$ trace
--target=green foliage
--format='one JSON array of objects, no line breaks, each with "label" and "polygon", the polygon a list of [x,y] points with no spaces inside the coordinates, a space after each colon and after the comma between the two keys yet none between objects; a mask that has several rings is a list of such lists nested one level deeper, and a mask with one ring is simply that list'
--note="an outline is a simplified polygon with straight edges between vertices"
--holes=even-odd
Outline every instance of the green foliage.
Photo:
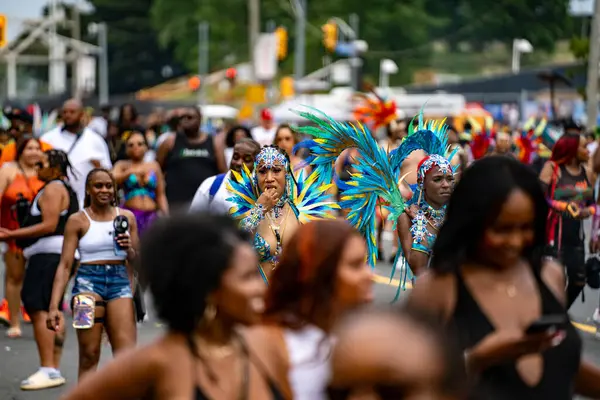
[{"label": "green foliage", "polygon": [[573,37],[570,42],[570,49],[574,57],[578,59],[583,61],[587,60],[589,52],[589,38],[585,37]]},{"label": "green foliage", "polygon": [[[568,0],[391,0],[373,0],[367,4],[362,0],[329,0],[325,1],[308,1],[307,56],[307,71],[319,68],[325,53],[321,43],[321,25],[334,15],[347,21],[349,14],[356,13],[360,18],[360,37],[369,43],[370,51],[366,56],[367,74],[376,75],[380,58],[392,58],[399,65],[401,73],[393,78],[406,83],[415,68],[429,64],[431,56],[431,44],[436,41],[444,41],[454,50],[460,42],[467,41],[481,50],[490,42],[499,41],[510,44],[514,38],[525,38],[531,42],[536,50],[552,51],[557,40],[571,37],[576,24],[567,14]],[[246,3],[238,0],[153,0],[151,12],[153,25],[160,33],[160,40],[163,45],[174,45],[176,58],[192,71],[197,70],[198,46],[197,26],[200,21],[211,22],[211,36],[210,59],[211,70],[230,66],[232,61],[238,62],[248,60],[248,15]],[[293,67],[293,49],[295,38],[293,0],[261,0],[262,26],[269,20],[288,28],[290,56],[280,65],[284,73],[290,73]]]},{"label": "green foliage", "polygon": [[[86,27],[88,22],[106,22],[108,29],[109,57],[109,75],[111,86],[111,93],[119,93],[132,92],[142,88],[155,85],[165,80],[161,72],[165,66],[170,66],[176,74],[182,72],[175,62],[170,47],[161,48],[158,43],[157,35],[151,25],[149,11],[153,0],[90,0],[96,11],[82,22],[82,27]],[[93,43],[97,42],[97,38],[90,37],[86,39]]]}]

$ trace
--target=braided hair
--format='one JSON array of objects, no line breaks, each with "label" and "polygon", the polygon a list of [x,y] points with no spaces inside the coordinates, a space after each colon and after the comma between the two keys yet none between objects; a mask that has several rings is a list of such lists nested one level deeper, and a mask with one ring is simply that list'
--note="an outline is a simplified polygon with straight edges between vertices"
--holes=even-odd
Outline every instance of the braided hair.
[{"label": "braided hair", "polygon": [[61,177],[67,176],[69,172],[75,177],[76,173],[69,161],[67,153],[61,150],[55,149],[49,149],[44,152],[47,157],[49,167],[53,168],[57,167],[60,171]]},{"label": "braided hair", "polygon": [[90,207],[91,203],[91,198],[87,190],[89,189],[92,177],[97,173],[106,173],[110,178],[112,182],[113,186],[113,200],[110,204],[114,207],[118,207],[118,200],[117,187],[116,182],[111,172],[104,168],[93,168],[88,174],[86,178],[85,187],[86,191],[84,199],[84,207]]}]

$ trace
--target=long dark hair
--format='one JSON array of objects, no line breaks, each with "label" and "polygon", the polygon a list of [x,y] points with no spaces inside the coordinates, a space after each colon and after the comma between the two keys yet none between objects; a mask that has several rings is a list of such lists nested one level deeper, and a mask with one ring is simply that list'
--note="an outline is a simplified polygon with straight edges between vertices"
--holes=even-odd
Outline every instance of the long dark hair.
[{"label": "long dark hair", "polygon": [[266,308],[263,316],[265,322],[287,327],[293,329],[298,329],[308,323],[314,323],[318,317],[328,318],[332,314],[333,300],[336,290],[336,280],[339,264],[344,248],[351,236],[360,234],[345,221],[335,220],[320,220],[300,226],[288,243],[282,257],[281,261],[271,277],[266,298]]},{"label": "long dark hair", "polygon": [[111,172],[104,168],[95,168],[89,172],[86,178],[85,187],[86,192],[84,199],[84,207],[91,207],[91,197],[87,191],[90,187],[91,180],[95,174],[100,172],[105,173],[109,176],[112,182],[113,186],[113,200],[111,204],[114,208],[118,206],[118,200],[117,187],[116,182]]},{"label": "long dark hair", "polygon": [[521,190],[529,196],[534,204],[534,243],[524,250],[524,256],[536,270],[540,269],[546,238],[546,221],[548,213],[548,205],[537,175],[527,166],[512,158],[500,156],[490,156],[477,161],[471,167],[467,168],[455,188],[447,207],[446,220],[437,237],[433,247],[431,269],[439,273],[456,273],[463,263],[475,257],[485,230],[495,221],[508,197],[515,190]]}]

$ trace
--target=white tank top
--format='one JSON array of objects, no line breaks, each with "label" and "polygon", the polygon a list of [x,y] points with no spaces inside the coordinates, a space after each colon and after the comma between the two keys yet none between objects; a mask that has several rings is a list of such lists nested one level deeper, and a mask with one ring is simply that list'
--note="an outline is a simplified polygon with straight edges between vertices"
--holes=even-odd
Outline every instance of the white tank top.
[{"label": "white tank top", "polygon": [[[89,220],[90,225],[88,230],[79,241],[78,249],[80,254],[80,261],[82,264],[87,263],[93,263],[99,261],[125,261],[126,257],[115,255],[113,236],[114,233],[113,220],[104,222],[94,221],[84,208],[83,212]],[[119,215],[119,209],[117,208],[116,215]]]},{"label": "white tank top", "polygon": [[308,325],[299,330],[294,330],[284,329],[283,334],[288,352],[290,365],[288,377],[295,400],[325,400],[328,398],[326,394],[326,388],[330,378],[330,359],[332,348],[332,339],[328,337],[324,331],[313,325]]}]

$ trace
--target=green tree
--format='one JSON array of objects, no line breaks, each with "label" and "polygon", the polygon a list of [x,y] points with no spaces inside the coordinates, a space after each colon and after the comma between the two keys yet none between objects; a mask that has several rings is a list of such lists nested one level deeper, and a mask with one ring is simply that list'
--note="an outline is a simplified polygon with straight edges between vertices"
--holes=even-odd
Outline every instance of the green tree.
[{"label": "green tree", "polygon": [[[445,27],[445,33],[454,41],[467,41],[481,48],[486,44],[495,41],[500,41],[511,45],[513,38],[524,38],[529,40],[536,49],[548,51],[552,51],[557,40],[571,38],[576,22],[567,14],[568,0],[452,0],[455,5],[454,22]],[[428,0],[430,7],[434,7],[434,0]],[[437,10],[443,10],[442,6],[437,6]]]},{"label": "green tree", "polygon": [[[373,0],[367,8],[363,0],[329,0],[316,2],[310,1],[308,5],[308,19],[306,43],[306,71],[311,71],[322,66],[322,59],[325,54],[322,44],[321,26],[331,17],[335,16],[347,20],[350,13],[358,13],[360,20],[360,38],[366,40],[369,44],[371,51],[367,56],[368,72],[376,73],[379,64],[373,61],[384,56],[394,58],[404,72],[418,57],[428,57],[429,28],[442,25],[443,19],[429,15],[425,9],[425,0],[410,0],[399,2],[395,0]],[[155,29],[160,31],[160,37],[162,45],[175,45],[175,56],[190,69],[195,71],[198,57],[198,39],[197,26],[200,21],[210,22],[210,60],[211,70],[229,66],[234,55],[237,61],[248,60],[248,16],[245,2],[237,0],[205,0],[192,3],[186,0],[154,0],[151,12]],[[295,37],[294,22],[294,9],[291,1],[279,0],[262,0],[261,5],[261,23],[264,28],[268,20],[273,20],[277,25],[288,27],[290,56],[281,65],[283,72],[288,74],[293,68],[293,53]],[[404,57],[403,50],[420,46],[421,48],[411,52],[410,58]]]},{"label": "green tree", "polygon": [[[84,18],[81,26],[86,27],[88,22],[105,22],[108,28],[109,62],[109,74],[111,93],[125,93],[137,91],[142,88],[155,85],[165,80],[162,72],[165,67],[170,67],[175,75],[181,75],[184,71],[174,59],[171,46],[159,47],[157,35],[151,25],[149,10],[152,4],[152,0],[90,0],[95,10],[88,18]],[[95,43],[97,39],[88,37],[89,41]]]}]

